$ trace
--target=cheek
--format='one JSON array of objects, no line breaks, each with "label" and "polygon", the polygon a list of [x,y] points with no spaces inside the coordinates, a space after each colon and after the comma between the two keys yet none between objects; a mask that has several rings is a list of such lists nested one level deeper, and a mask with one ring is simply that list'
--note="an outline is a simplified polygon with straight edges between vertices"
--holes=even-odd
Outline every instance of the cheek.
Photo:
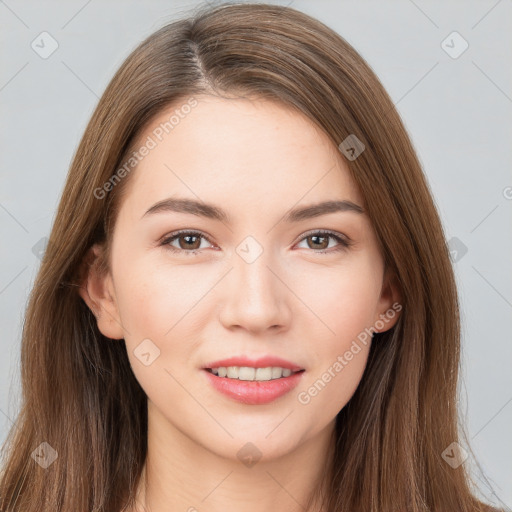
[{"label": "cheek", "polygon": [[369,260],[363,259],[360,263],[332,270],[332,274],[316,281],[316,288],[311,281],[304,293],[310,297],[316,316],[308,328],[309,338],[316,341],[309,344],[313,364],[308,376],[297,396],[298,402],[307,409],[315,410],[326,419],[334,417],[347,403],[357,388],[365,368],[371,343],[371,335],[369,330],[373,323],[380,290],[380,277]]},{"label": "cheek", "polygon": [[[170,341],[184,335],[184,331],[191,333],[201,329],[202,324],[212,320],[209,316],[210,306],[216,311],[217,304],[211,304],[211,296],[221,293],[222,283],[217,283],[224,270],[212,269],[211,265],[171,265],[160,257],[118,261],[116,277],[116,295],[120,317],[126,332],[125,341],[133,348],[145,338],[159,340],[169,348]],[[321,344],[312,344],[309,349],[322,355],[340,352],[373,321],[380,288],[379,276],[375,270],[376,264],[369,256],[360,254],[348,259],[346,264],[328,267],[315,266],[310,262],[304,262],[282,274],[292,292],[287,302],[292,311],[292,323],[289,328],[302,330],[312,338],[326,340]],[[185,345],[192,349],[190,339]],[[216,292],[208,296],[214,287]],[[172,351],[180,349],[173,345]]]},{"label": "cheek", "polygon": [[[222,284],[217,282],[224,271],[204,265],[171,265],[160,257],[117,261],[116,294],[119,311],[126,334],[125,339],[129,358],[136,377],[147,392],[154,394],[165,388],[169,392],[170,377],[165,370],[176,372],[175,376],[180,379],[185,371],[176,361],[190,361],[200,342],[201,333],[215,318],[217,304],[208,293],[213,287],[218,286],[217,293],[221,292]],[[351,349],[352,344],[372,322],[380,288],[375,262],[369,257],[361,254],[347,260],[347,264],[328,267],[301,261],[297,268],[290,268],[283,274],[292,292],[287,301],[292,311],[290,330],[301,333],[311,363],[310,374],[301,390],[309,389],[319,378],[325,385],[325,392],[319,383],[322,398],[314,399],[332,413],[343,406],[355,390],[363,372],[369,347],[361,343],[359,351],[340,371],[338,358]],[[145,366],[134,353],[142,341],[148,339],[154,342],[160,353],[150,366]]]},{"label": "cheek", "polygon": [[186,323],[195,304],[205,292],[205,284],[200,280],[196,279],[197,275],[193,270],[178,266],[174,266],[155,258],[143,258],[119,264],[118,268],[116,289],[117,301],[120,315],[128,333],[127,337],[134,341],[142,336],[163,340],[169,338]]},{"label": "cheek", "polygon": [[[197,350],[206,321],[210,318],[208,314],[202,314],[208,310],[210,297],[208,292],[219,278],[210,271],[204,276],[191,266],[173,265],[160,258],[144,257],[134,258],[130,261],[120,262],[116,268],[116,294],[119,312],[125,331],[125,343],[132,368],[141,385],[150,396],[156,396],[164,390],[172,395],[176,389],[175,383],[168,371],[181,381],[195,360],[193,356]],[[156,353],[155,361],[146,366],[139,356],[141,352],[145,354],[150,353],[150,357],[144,356],[151,361]]]},{"label": "cheek", "polygon": [[179,272],[166,271],[153,264],[139,266],[131,265],[129,270],[122,275],[120,270],[118,276],[121,283],[116,289],[119,311],[125,330],[125,341],[128,357],[136,379],[152,401],[163,405],[185,399],[181,389],[177,382],[183,382],[184,365],[182,363],[190,360],[190,355],[196,345],[190,341],[190,332],[187,339],[187,311],[190,311],[189,301],[183,300],[182,285],[177,278]]},{"label": "cheek", "polygon": [[[315,330],[318,339],[323,339],[320,349],[325,353],[331,353],[341,350],[363,331],[372,324],[379,298],[382,278],[375,269],[375,265],[370,258],[363,257],[349,261],[346,265],[324,269],[317,269],[315,274],[301,280],[299,296],[308,307],[309,330]],[[303,277],[309,273],[302,272]]]}]

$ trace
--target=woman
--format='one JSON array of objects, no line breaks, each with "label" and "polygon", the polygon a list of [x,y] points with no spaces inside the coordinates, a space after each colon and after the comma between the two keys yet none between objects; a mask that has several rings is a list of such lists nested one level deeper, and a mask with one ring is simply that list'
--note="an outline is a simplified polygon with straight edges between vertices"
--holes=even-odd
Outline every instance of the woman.
[{"label": "woman", "polygon": [[28,304],[22,342],[23,409],[10,436],[0,487],[1,511],[82,511],[244,510],[414,512],[492,510],[471,494],[471,483],[463,463],[468,445],[457,433],[457,385],[460,337],[457,292],[441,223],[412,144],[392,102],[372,70],[345,40],[321,23],[293,9],[263,4],[232,4],[202,10],[189,19],[168,24],[145,40],[125,61],[105,91],[81,141],[70,170],[45,255]]}]

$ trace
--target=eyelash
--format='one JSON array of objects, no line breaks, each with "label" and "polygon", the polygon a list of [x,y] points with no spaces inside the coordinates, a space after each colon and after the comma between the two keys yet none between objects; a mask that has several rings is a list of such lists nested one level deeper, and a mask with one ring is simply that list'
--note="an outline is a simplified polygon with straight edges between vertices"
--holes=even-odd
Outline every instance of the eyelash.
[{"label": "eyelash", "polygon": [[[303,237],[297,242],[299,243],[308,238],[314,235],[320,235],[324,237],[327,235],[335,239],[340,244],[333,249],[326,249],[317,251],[313,250],[314,253],[326,254],[333,253],[345,250],[352,246],[353,242],[349,239],[340,235],[338,233],[327,230],[318,230],[305,233]],[[196,256],[202,249],[197,249],[189,251],[184,249],[179,249],[170,245],[171,242],[183,235],[189,235],[202,237],[210,243],[212,242],[203,234],[196,231],[181,230],[173,233],[163,239],[160,245],[165,247],[175,253],[184,253],[188,256]]]}]

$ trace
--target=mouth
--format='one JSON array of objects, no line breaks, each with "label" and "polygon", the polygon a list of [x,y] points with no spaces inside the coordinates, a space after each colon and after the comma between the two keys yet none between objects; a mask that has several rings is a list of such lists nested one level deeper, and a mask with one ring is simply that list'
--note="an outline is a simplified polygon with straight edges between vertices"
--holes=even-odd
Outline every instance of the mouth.
[{"label": "mouth", "polygon": [[209,363],[206,367],[202,368],[203,372],[214,389],[233,400],[250,405],[258,405],[267,404],[283,396],[297,386],[305,369],[293,363],[274,357],[265,357],[255,361],[244,357],[237,357]]}]

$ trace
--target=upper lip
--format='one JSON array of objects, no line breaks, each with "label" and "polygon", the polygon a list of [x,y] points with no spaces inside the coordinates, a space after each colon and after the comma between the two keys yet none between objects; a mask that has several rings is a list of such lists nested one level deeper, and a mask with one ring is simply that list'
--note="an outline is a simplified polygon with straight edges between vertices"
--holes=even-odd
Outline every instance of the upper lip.
[{"label": "upper lip", "polygon": [[277,367],[285,368],[295,372],[303,369],[302,367],[294,363],[275,356],[265,356],[255,359],[244,356],[235,356],[230,358],[214,361],[204,366],[205,369],[234,366],[239,367],[252,367],[256,368]]}]

